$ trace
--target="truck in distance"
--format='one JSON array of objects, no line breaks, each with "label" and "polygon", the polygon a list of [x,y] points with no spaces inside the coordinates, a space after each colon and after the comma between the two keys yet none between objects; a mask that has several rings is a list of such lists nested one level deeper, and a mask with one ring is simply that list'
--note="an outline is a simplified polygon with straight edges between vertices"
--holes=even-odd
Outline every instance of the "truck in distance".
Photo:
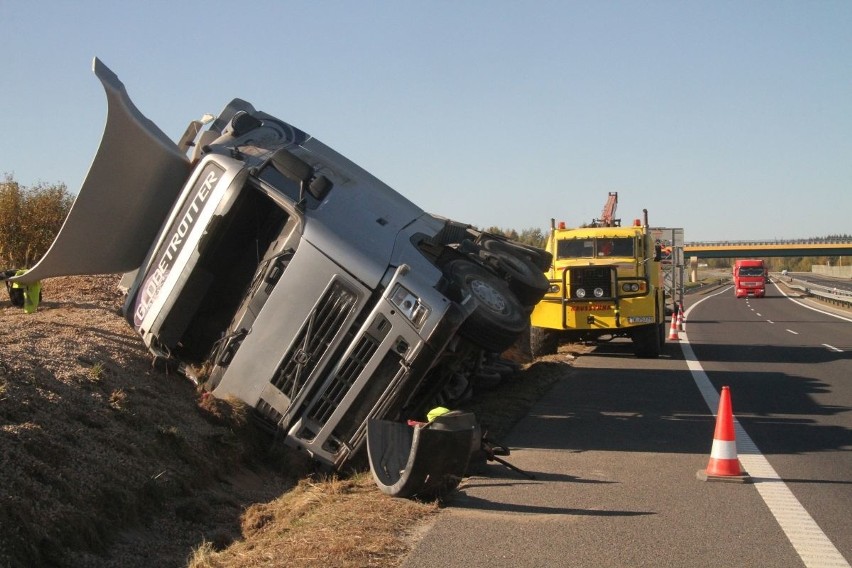
[{"label": "truck in distance", "polygon": [[[212,121],[193,121],[177,145],[135,108],[118,77],[96,58],[93,67],[108,96],[107,123],[98,153],[63,228],[46,255],[20,279],[33,281],[57,275],[124,273],[128,291],[123,313],[150,351],[218,397],[236,396],[254,409],[261,421],[325,467],[340,469],[365,453],[368,426],[381,433],[381,424],[421,420],[433,405],[452,405],[454,395],[469,390],[487,355],[504,351],[527,329],[530,311],[549,287],[542,268],[550,264],[550,254],[428,213],[314,137],[236,98]],[[384,451],[418,453],[417,438],[409,435],[408,443],[369,444],[369,460],[381,490],[404,497],[438,486],[436,478],[459,475],[476,440],[447,447],[431,442],[428,476],[405,470],[406,457],[380,455]],[[451,472],[436,466],[443,451],[462,455],[443,456]],[[455,421],[471,432],[471,421]]]},{"label": "truck in distance", "polygon": [[665,342],[665,299],[661,265],[661,246],[654,239],[645,217],[644,224],[637,219],[632,226],[622,227],[620,221],[614,218],[618,194],[613,192],[609,196],[601,218],[584,227],[566,228],[562,222],[557,226],[553,221],[545,247],[553,255],[553,265],[546,271],[551,286],[531,315],[530,346],[533,356],[555,353],[560,341],[597,341],[626,336],[632,340],[635,354],[640,357],[659,357]]},{"label": "truck in distance", "polygon": [[757,298],[761,298],[765,296],[765,290],[767,273],[767,269],[762,259],[736,259],[732,271],[733,284],[736,298],[744,298],[751,295]]}]

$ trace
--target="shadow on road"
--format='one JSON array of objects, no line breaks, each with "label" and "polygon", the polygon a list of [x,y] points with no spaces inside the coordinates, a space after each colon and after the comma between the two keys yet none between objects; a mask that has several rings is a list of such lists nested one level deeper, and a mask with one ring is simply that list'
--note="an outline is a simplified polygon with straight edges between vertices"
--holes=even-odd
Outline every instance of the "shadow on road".
[{"label": "shadow on road", "polygon": [[496,502],[472,496],[462,490],[453,498],[452,507],[458,509],[470,509],[480,511],[491,511],[503,513],[513,513],[537,515],[577,515],[608,517],[627,517],[653,515],[658,514],[650,511],[597,510],[593,509],[582,509],[562,507],[553,507]]},{"label": "shadow on road", "polygon": [[[529,413],[527,426],[514,432],[511,442],[516,447],[562,450],[709,454],[715,427],[715,414],[709,411],[687,369],[674,370],[660,360],[634,365],[623,358],[633,357],[630,343],[613,342],[598,346],[584,363],[575,365]],[[731,386],[734,414],[764,454],[792,454],[848,448],[850,431],[845,427],[819,424],[815,417],[834,415],[850,411],[848,407],[821,403],[813,396],[828,394],[828,386],[819,380],[772,370],[768,365],[755,367],[767,370],[745,372],[707,371],[718,391],[721,385]],[[778,362],[781,352],[767,346],[754,349],[754,361]],[[675,345],[666,345],[666,358],[683,359],[680,349]],[[818,357],[826,359],[844,358],[850,354],[821,352]],[[699,359],[715,361],[714,357],[727,351],[723,347]]]}]

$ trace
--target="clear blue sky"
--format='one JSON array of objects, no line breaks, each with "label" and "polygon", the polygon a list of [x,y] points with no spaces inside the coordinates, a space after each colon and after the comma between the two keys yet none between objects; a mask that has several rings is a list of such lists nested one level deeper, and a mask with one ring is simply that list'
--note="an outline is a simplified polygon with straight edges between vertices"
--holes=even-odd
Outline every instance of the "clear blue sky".
[{"label": "clear blue sky", "polygon": [[618,216],[629,222],[647,207],[652,225],[684,227],[687,240],[802,238],[852,232],[852,3],[848,0],[790,1],[422,1],[88,2],[0,0],[0,108],[3,112],[0,169],[23,184],[64,182],[76,193],[96,151],[105,120],[106,100],[90,66],[96,55],[119,75],[139,109],[175,139],[191,119],[219,111],[231,98],[240,97],[310,133],[372,172],[428,211],[482,227],[547,228],[552,217],[574,226],[599,216],[609,191],[619,191]]}]

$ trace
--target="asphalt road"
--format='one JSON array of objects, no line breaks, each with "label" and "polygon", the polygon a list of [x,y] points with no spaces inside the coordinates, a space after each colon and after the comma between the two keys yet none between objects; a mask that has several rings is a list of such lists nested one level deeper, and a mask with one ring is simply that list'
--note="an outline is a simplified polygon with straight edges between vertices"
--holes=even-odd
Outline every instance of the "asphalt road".
[{"label": "asphalt road", "polygon": [[[665,356],[656,360],[635,359],[628,342],[605,343],[564,370],[564,375],[504,442],[513,449],[509,462],[536,475],[531,481],[497,464],[489,464],[483,475],[470,476],[403,564],[407,568],[446,566],[601,566],[847,566],[852,556],[852,539],[848,511],[852,509],[852,387],[851,378],[852,322],[811,311],[786,299],[772,285],[766,299],[735,300],[732,292],[687,299],[687,349],[676,343],[668,343]],[[756,447],[740,458],[751,465],[764,457],[779,477],[770,479],[763,469],[752,484],[700,482],[695,473],[706,468],[716,421],[685,358],[693,354],[705,371],[703,380],[713,388],[730,385],[736,418]],[[769,506],[765,491],[788,488],[823,533],[808,525],[804,539],[827,547],[801,553],[792,540],[777,518],[779,505]],[[780,515],[797,517],[798,508],[783,500]]]}]

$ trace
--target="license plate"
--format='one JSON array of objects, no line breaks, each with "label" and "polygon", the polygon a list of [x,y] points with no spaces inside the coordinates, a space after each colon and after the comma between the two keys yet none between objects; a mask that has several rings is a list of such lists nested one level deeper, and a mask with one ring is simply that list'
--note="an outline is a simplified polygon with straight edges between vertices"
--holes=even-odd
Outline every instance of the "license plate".
[{"label": "license plate", "polygon": [[647,323],[654,323],[654,316],[633,316],[628,318],[628,323],[634,324]]}]

